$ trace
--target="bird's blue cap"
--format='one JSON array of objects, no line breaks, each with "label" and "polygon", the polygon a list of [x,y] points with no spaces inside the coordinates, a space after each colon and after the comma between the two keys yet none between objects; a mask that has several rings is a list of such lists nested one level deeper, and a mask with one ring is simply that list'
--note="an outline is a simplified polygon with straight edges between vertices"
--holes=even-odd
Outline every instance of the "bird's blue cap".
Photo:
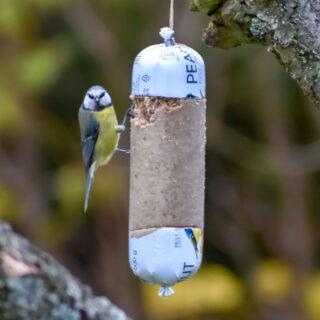
[{"label": "bird's blue cap", "polygon": [[108,91],[106,90],[101,86],[97,85],[96,85],[92,86],[86,91],[97,90],[101,90]]}]

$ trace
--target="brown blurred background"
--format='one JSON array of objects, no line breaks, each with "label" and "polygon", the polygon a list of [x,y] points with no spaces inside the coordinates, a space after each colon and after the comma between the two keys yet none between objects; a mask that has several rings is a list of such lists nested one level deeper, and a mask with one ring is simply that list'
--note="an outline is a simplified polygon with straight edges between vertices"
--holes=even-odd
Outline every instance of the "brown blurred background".
[{"label": "brown blurred background", "polygon": [[[320,248],[318,227],[320,218],[320,128],[319,111],[307,101],[297,86],[265,48],[246,45],[226,52],[206,47],[201,40],[202,30],[210,20],[204,14],[189,12],[188,0],[176,0],[175,22],[176,40],[195,48],[205,59],[207,70],[207,96],[206,219],[204,261],[201,271],[190,280],[176,286],[174,296],[164,300],[157,296],[157,289],[144,285],[133,276],[128,264],[127,242],[128,214],[128,155],[116,154],[109,165],[98,170],[94,182],[87,214],[83,213],[85,177],[81,154],[77,113],[87,87],[96,84],[102,84],[111,94],[120,120],[129,104],[132,63],[138,52],[149,45],[161,42],[157,31],[168,24],[169,1],[143,0],[23,0],[0,0],[0,218],[9,221],[16,230],[53,255],[84,282],[92,286],[96,294],[105,295],[135,319],[176,319],[195,320],[216,319],[273,320],[320,319]],[[120,147],[128,147],[129,138],[127,133],[122,136]]]}]

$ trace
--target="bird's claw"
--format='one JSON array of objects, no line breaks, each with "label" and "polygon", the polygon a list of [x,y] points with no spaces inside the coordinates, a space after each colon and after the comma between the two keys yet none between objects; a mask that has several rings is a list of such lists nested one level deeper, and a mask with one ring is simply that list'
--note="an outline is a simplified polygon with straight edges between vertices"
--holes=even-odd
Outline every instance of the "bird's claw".
[{"label": "bird's claw", "polygon": [[131,118],[135,118],[135,114],[133,112],[129,111],[128,114],[129,117]]},{"label": "bird's claw", "polygon": [[132,118],[136,117],[135,116],[133,112],[135,106],[132,104],[128,110],[127,113],[127,115],[131,117]]}]

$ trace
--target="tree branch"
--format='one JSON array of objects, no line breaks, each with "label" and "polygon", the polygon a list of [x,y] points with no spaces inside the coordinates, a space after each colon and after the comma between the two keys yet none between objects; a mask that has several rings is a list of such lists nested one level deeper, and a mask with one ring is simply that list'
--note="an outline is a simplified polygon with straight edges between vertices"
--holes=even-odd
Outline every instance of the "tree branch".
[{"label": "tree branch", "polygon": [[92,319],[99,320],[111,319],[124,320],[129,319],[125,313],[116,307],[105,297],[95,297],[89,287],[82,284],[70,274],[68,270],[55,261],[52,257],[31,244],[29,241],[14,233],[8,224],[0,220],[0,317],[5,320],[34,319],[59,320],[88,320]]},{"label": "tree branch", "polygon": [[305,93],[315,104],[319,105],[320,96],[320,0],[204,0],[193,0],[192,9],[202,11],[211,16],[212,20],[203,35],[205,42],[209,45],[224,49],[232,48],[243,43],[260,43],[268,47],[267,50],[274,53],[279,61],[298,83]]}]

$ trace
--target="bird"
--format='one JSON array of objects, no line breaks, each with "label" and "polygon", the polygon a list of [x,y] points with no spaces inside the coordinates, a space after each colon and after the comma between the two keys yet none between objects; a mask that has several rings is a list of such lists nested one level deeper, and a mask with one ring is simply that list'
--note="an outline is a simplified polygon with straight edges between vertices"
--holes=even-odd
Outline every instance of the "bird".
[{"label": "bird", "polygon": [[196,257],[198,260],[198,251],[199,253],[198,244],[199,240],[202,235],[202,230],[197,228],[186,228],[185,230],[185,234],[186,232],[188,238],[190,239],[193,246],[194,246]]},{"label": "bird", "polygon": [[124,118],[123,123],[119,125],[117,119],[110,95],[108,93],[104,88],[98,85],[96,85],[89,88],[86,93],[83,101],[79,109],[78,116],[80,130],[82,149],[82,155],[87,177],[85,201],[84,208],[85,213],[87,210],[91,186],[95,171],[101,166],[105,165],[110,161],[115,151],[121,151],[126,153],[130,153],[130,150],[125,150],[117,148],[120,134],[125,130],[125,123],[129,109]]}]

